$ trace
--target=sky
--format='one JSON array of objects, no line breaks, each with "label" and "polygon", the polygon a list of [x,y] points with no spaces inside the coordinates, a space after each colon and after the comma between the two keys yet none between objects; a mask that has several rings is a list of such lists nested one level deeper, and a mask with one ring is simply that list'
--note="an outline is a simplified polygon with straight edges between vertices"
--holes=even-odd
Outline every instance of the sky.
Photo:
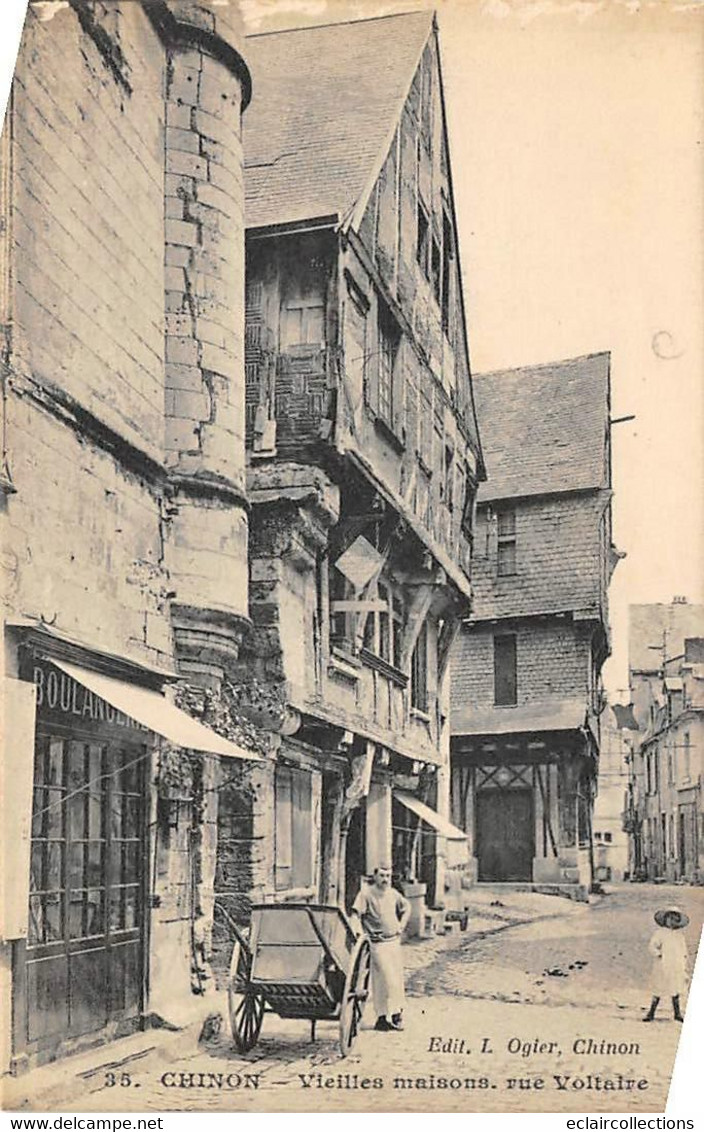
[{"label": "sky", "polygon": [[[613,426],[614,539],[627,556],[617,565],[611,588],[613,655],[605,667],[605,683],[615,699],[627,685],[627,604],[671,600],[674,594],[704,600],[704,185],[702,145],[704,106],[704,5],[602,2],[508,3],[503,0],[447,0],[434,5],[438,13],[472,367],[477,372],[550,361],[606,350],[612,355],[612,417],[635,414],[636,420]],[[412,0],[382,3],[371,0],[245,0],[242,6],[249,31],[378,15],[425,6]]]},{"label": "sky", "polygon": [[430,6],[417,0],[241,0],[248,31],[366,17],[427,6],[438,13],[472,366],[475,372],[546,362],[606,350],[612,355],[612,417],[635,414],[636,420],[613,426],[614,539],[626,556],[618,565],[610,588],[613,655],[605,667],[605,683],[615,699],[627,685],[627,612],[629,603],[669,601],[677,594],[704,601],[704,161],[704,3],[626,0],[442,0]]}]

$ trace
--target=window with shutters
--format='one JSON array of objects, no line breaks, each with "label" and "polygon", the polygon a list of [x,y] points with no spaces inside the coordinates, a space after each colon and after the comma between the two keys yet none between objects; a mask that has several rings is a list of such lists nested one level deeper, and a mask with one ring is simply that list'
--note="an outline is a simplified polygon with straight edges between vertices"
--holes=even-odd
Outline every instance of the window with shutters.
[{"label": "window with shutters", "polygon": [[313,880],[312,776],[309,771],[288,765],[278,764],[275,771],[275,886],[277,891],[311,887]]},{"label": "window with shutters", "polygon": [[494,636],[494,703],[499,706],[512,706],[517,704],[517,659],[516,634],[502,634]]},{"label": "window with shutters", "polygon": [[497,570],[498,576],[509,576],[516,573],[516,513],[514,508],[506,508],[498,511],[497,518]]}]

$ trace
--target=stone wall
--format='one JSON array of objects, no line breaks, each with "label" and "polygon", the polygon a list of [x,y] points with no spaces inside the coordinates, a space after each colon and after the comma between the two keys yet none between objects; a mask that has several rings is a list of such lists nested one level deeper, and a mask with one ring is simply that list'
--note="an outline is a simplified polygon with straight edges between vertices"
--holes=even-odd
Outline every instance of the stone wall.
[{"label": "stone wall", "polygon": [[[43,23],[30,5],[16,69],[12,108],[14,184],[12,225],[14,234],[15,290],[12,362],[24,377],[81,406],[130,443],[158,459],[163,449],[163,87],[164,50],[139,4],[114,5],[106,23],[90,20],[82,27],[77,12],[68,6]],[[112,46],[111,66],[99,28]]]},{"label": "stone wall", "polygon": [[42,619],[86,643],[143,661],[170,664],[172,654],[158,462],[163,454],[163,50],[140,5],[130,4],[114,10],[110,23],[120,75],[106,62],[103,41],[84,31],[74,10],[62,9],[50,21],[40,22],[30,6],[17,66],[12,105],[13,233],[14,287],[8,348],[7,458],[16,493],[7,497],[6,605],[14,613]]}]

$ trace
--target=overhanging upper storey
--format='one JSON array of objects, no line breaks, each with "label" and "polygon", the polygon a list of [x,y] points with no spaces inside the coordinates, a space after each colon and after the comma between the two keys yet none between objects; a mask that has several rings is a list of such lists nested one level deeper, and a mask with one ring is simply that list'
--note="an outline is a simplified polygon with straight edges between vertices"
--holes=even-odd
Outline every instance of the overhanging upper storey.
[{"label": "overhanging upper storey", "polygon": [[473,401],[437,28],[430,13],[415,13],[249,37],[248,52],[255,93],[245,124],[247,212],[247,439],[251,460],[294,459],[336,466],[355,460],[393,506],[417,524],[429,549],[439,548],[469,573],[475,493],[485,474]]}]

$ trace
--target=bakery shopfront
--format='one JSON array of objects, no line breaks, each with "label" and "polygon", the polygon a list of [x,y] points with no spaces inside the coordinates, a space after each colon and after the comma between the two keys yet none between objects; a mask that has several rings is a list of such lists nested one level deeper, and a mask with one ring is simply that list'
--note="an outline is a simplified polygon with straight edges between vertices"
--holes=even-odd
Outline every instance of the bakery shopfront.
[{"label": "bakery shopfront", "polygon": [[26,928],[13,949],[13,1065],[44,1062],[76,1048],[86,1040],[119,1036],[139,1027],[147,1014],[151,893],[150,862],[155,857],[153,784],[162,740],[191,751],[241,758],[251,756],[208,729],[168,701],[160,690],[163,677],[139,671],[142,684],[127,680],[123,669],[119,677],[55,656],[50,658],[33,652],[25,657],[20,677],[33,685],[35,714],[31,818],[26,844],[16,846],[28,874],[24,889]]}]

